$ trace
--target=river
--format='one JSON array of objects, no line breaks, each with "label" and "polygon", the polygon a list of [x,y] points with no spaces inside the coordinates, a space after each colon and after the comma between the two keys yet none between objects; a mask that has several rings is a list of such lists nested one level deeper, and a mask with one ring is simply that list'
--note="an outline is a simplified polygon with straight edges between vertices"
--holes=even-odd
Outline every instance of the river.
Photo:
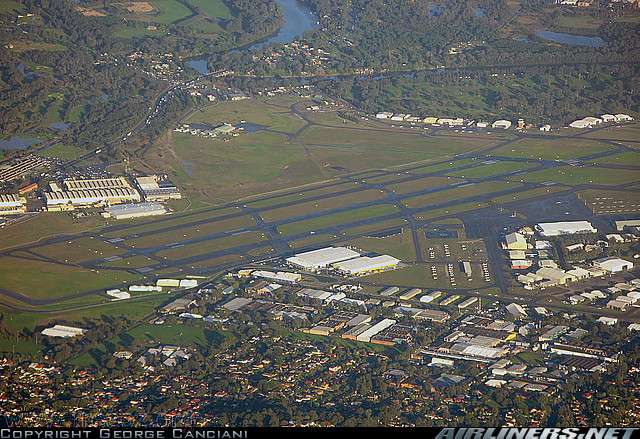
[{"label": "river", "polygon": [[[296,0],[277,0],[281,7],[284,21],[283,25],[276,34],[252,45],[244,50],[258,49],[272,43],[288,43],[293,41],[297,36],[301,35],[305,32],[315,29],[318,23],[318,17],[305,5]],[[200,73],[204,75],[209,73],[207,57],[186,61],[187,65],[195,69]]]}]

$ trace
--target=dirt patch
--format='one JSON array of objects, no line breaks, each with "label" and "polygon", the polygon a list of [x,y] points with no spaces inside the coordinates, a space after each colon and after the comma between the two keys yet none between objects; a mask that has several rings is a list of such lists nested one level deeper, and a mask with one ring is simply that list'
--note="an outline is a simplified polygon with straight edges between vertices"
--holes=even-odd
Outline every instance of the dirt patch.
[{"label": "dirt patch", "polygon": [[80,12],[82,15],[92,17],[103,17],[107,15],[99,11],[92,9],[85,8],[81,7],[76,7],[76,10]]},{"label": "dirt patch", "polygon": [[154,6],[148,2],[133,2],[131,3],[127,3],[122,5],[122,7],[131,13],[138,14],[145,14],[154,13],[159,10]]}]

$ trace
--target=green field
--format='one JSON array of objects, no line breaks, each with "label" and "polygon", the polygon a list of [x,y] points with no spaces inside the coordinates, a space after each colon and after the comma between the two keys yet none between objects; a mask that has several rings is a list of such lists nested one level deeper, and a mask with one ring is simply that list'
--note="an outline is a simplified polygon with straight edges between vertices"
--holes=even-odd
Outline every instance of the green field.
[{"label": "green field", "polygon": [[86,269],[74,266],[54,264],[41,261],[35,261],[5,256],[0,259],[0,287],[36,299],[46,300],[74,295],[80,292],[111,287],[135,281],[141,277],[124,272]]},{"label": "green field", "polygon": [[260,215],[265,222],[272,222],[286,219],[302,215],[322,212],[328,210],[352,205],[375,200],[379,200],[388,196],[385,192],[377,190],[362,190],[353,193],[333,196],[319,200],[304,202],[281,208],[266,210],[262,211]]},{"label": "green field", "polygon": [[575,167],[569,166],[562,166],[554,168],[531,172],[527,174],[509,177],[511,181],[540,182],[551,180],[563,185],[570,186],[580,184],[595,184],[611,186],[626,184],[640,180],[640,178],[637,171],[604,168],[592,166]]},{"label": "green field", "polygon": [[482,178],[526,169],[537,166],[537,164],[531,163],[514,162],[506,161],[501,161],[501,162],[479,166],[467,169],[447,173],[447,175],[468,178]]},{"label": "green field", "polygon": [[562,138],[558,139],[549,137],[549,139],[523,139],[509,145],[498,148],[490,152],[491,156],[513,157],[552,160],[561,160],[577,158],[612,150],[614,146],[593,140],[578,139],[574,138],[570,139],[566,139]]},{"label": "green field", "polygon": [[280,233],[284,235],[291,235],[339,225],[345,223],[381,216],[398,212],[397,207],[387,204],[383,204],[355,209],[343,212],[326,215],[310,219],[295,222],[278,226]]},{"label": "green field", "polygon": [[407,198],[403,199],[403,204],[409,208],[419,208],[481,195],[519,187],[521,185],[512,183],[500,181],[489,181],[474,184],[460,188],[447,189],[442,191]]},{"label": "green field", "polygon": [[405,230],[401,233],[387,237],[377,238],[372,238],[365,237],[345,242],[344,244],[353,246],[364,250],[377,252],[383,254],[388,254],[397,258],[405,262],[410,262],[415,261],[416,257],[412,235],[409,230]]}]

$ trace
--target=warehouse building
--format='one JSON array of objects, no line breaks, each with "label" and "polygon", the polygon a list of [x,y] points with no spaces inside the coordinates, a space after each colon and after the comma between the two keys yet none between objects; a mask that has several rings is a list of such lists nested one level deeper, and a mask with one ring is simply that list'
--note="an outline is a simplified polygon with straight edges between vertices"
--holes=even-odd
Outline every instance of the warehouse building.
[{"label": "warehouse building", "polygon": [[73,327],[62,325],[56,325],[52,327],[44,329],[41,333],[48,336],[66,338],[71,338],[77,336],[82,335],[88,331],[81,328]]},{"label": "warehouse building", "polygon": [[73,210],[78,207],[87,207],[109,205],[125,203],[137,203],[141,201],[140,195],[134,188],[113,188],[109,189],[81,190],[45,192],[44,197],[49,211]]},{"label": "warehouse building", "polygon": [[527,247],[527,242],[525,236],[519,233],[514,233],[509,234],[505,236],[505,241],[506,249],[511,250],[527,250],[528,246]]},{"label": "warehouse building", "polygon": [[137,177],[135,181],[145,199],[145,200],[163,202],[172,199],[181,199],[182,197],[179,189],[168,182],[154,175],[155,176],[145,176]]},{"label": "warehouse building", "polygon": [[400,260],[388,255],[381,255],[373,257],[368,257],[364,256],[334,264],[334,267],[339,271],[348,275],[364,275],[373,273],[388,269],[397,267],[400,262]]},{"label": "warehouse building", "polygon": [[343,247],[329,247],[297,254],[285,260],[295,266],[306,270],[313,271],[325,268],[339,262],[355,258],[360,256],[359,252]]},{"label": "warehouse building", "polygon": [[594,266],[603,270],[609,273],[615,273],[627,270],[632,269],[634,265],[633,262],[628,261],[615,257],[606,257],[608,258],[598,259],[593,262]]},{"label": "warehouse building", "polygon": [[64,184],[68,190],[93,190],[102,189],[125,188],[129,188],[131,187],[128,181],[123,177],[115,177],[111,178],[87,179],[65,179]]},{"label": "warehouse building", "polygon": [[126,219],[145,217],[150,216],[163,215],[167,212],[163,206],[156,202],[142,202],[140,203],[115,205],[105,208],[105,213],[109,216],[117,220]]},{"label": "warehouse building", "polygon": [[422,292],[422,290],[418,288],[414,288],[402,293],[399,297],[400,299],[405,300],[409,300],[413,298]]},{"label": "warehouse building", "polygon": [[396,323],[396,321],[392,319],[384,319],[379,322],[371,326],[367,329],[356,336],[356,340],[366,342],[370,342],[373,336]]},{"label": "warehouse building", "polygon": [[0,215],[9,215],[25,213],[26,211],[26,198],[20,196],[16,194],[0,194]]},{"label": "warehouse building", "polygon": [[562,222],[540,223],[535,226],[536,229],[541,236],[554,236],[574,234],[597,233],[597,229],[593,227],[591,223],[587,221],[572,221],[568,222]]},{"label": "warehouse building", "polygon": [[511,125],[512,124],[510,121],[506,120],[497,120],[492,124],[492,128],[497,129],[495,128],[504,129],[508,129]]},{"label": "warehouse building", "polygon": [[526,317],[528,316],[526,312],[521,305],[520,305],[516,303],[512,303],[506,306],[506,310],[515,317],[517,318]]},{"label": "warehouse building", "polygon": [[268,271],[262,270],[256,270],[251,273],[251,277],[261,278],[280,283],[287,284],[295,284],[301,280],[301,274],[295,273],[280,271],[276,273]]}]

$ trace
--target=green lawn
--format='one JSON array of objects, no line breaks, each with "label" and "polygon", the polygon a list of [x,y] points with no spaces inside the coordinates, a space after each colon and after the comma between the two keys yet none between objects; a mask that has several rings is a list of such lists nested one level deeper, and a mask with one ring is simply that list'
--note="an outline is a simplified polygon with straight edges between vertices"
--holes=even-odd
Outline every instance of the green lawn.
[{"label": "green lawn", "polygon": [[602,168],[593,166],[584,166],[578,167],[564,166],[554,168],[536,171],[522,175],[510,177],[509,180],[514,181],[539,182],[551,180],[563,185],[592,184],[615,186],[640,180],[640,177],[637,171]]},{"label": "green lawn", "polygon": [[539,165],[535,163],[526,163],[518,162],[502,161],[497,163],[489,164],[462,170],[454,171],[446,174],[446,175],[469,178],[482,178],[530,168]]},{"label": "green lawn", "polygon": [[494,156],[540,159],[551,160],[560,160],[577,158],[614,149],[612,145],[599,142],[594,140],[554,138],[550,137],[549,139],[523,139],[516,142],[491,151],[489,155]]},{"label": "green lawn", "polygon": [[366,219],[389,214],[399,211],[396,207],[388,204],[381,204],[347,211],[318,217],[282,225],[277,228],[284,235],[289,235],[335,226],[346,223],[355,222],[362,219]]},{"label": "green lawn", "polygon": [[47,157],[64,159],[65,160],[72,160],[82,155],[87,152],[87,151],[77,147],[64,145],[60,144],[56,144],[40,152],[39,155]]},{"label": "green lawn", "polygon": [[5,256],[0,259],[0,287],[36,299],[44,300],[73,295],[82,292],[97,289],[103,289],[135,281],[141,277],[124,272],[118,272],[102,270],[94,270],[71,266],[50,263]]}]

